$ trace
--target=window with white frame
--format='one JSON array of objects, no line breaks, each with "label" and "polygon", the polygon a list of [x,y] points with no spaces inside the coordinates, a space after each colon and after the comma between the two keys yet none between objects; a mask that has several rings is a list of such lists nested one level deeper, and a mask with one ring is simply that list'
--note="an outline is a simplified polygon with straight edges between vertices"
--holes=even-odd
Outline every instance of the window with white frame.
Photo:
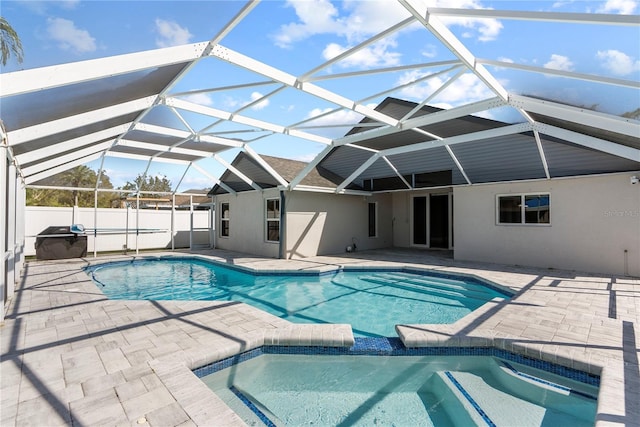
[{"label": "window with white frame", "polygon": [[280,238],[280,199],[266,199],[266,208],[265,212],[266,222],[266,240],[269,242],[279,242]]},{"label": "window with white frame", "polygon": [[531,194],[501,195],[497,195],[497,224],[550,224],[550,195],[547,193]]},{"label": "window with white frame", "polygon": [[220,236],[225,237],[229,237],[230,225],[230,207],[229,203],[220,203]]},{"label": "window with white frame", "polygon": [[368,204],[368,237],[377,237],[377,203],[373,202]]}]

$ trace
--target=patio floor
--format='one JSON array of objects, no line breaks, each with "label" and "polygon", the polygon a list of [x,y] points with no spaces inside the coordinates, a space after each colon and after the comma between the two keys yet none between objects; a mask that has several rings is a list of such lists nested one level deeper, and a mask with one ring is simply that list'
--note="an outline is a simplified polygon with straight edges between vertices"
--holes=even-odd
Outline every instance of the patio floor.
[{"label": "patio floor", "polygon": [[[25,263],[25,276],[8,306],[1,332],[1,426],[107,425],[243,425],[241,420],[189,370],[267,343],[347,345],[352,337],[346,325],[298,326],[244,304],[231,302],[171,301],[109,301],[81,269],[89,264],[125,258],[121,256]],[[638,361],[640,342],[640,278],[602,276],[568,271],[534,269],[454,261],[445,253],[393,249],[293,260],[270,259],[218,250],[197,252],[213,259],[260,270],[321,270],[340,266],[403,265],[476,275],[519,292],[510,301],[489,303],[453,325],[407,325],[396,328],[407,346],[492,346],[601,375],[597,425],[640,426],[640,372]]]}]

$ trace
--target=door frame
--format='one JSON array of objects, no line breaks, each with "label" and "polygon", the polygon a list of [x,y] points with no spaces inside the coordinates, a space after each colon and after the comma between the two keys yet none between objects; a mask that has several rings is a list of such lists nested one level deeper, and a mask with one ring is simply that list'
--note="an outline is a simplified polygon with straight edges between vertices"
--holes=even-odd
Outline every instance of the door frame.
[{"label": "door frame", "polygon": [[[435,249],[445,249],[454,250],[453,213],[453,191],[450,190],[444,194],[439,192],[431,193],[412,194],[410,197],[409,210],[410,223],[409,232],[409,239],[410,247],[429,249],[431,249],[430,242],[431,233],[430,226],[430,222],[431,194],[438,195],[448,195],[448,248],[432,248]],[[426,244],[418,244],[414,243],[414,226],[415,222],[414,213],[414,199],[421,197],[426,198],[425,226],[426,232]]]}]

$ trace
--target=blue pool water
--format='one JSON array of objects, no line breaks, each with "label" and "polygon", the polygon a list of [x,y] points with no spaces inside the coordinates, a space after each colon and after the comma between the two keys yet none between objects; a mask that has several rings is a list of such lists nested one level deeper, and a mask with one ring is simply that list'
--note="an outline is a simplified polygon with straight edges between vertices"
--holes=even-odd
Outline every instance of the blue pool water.
[{"label": "blue pool water", "polygon": [[339,271],[321,274],[255,274],[194,258],[183,259],[158,259],[110,263],[88,268],[88,272],[108,298],[112,299],[147,300],[216,300],[244,302],[287,320],[298,323],[350,323],[356,336],[395,336],[395,324],[434,324],[453,323],[494,298],[508,298],[506,294],[490,287],[477,280],[447,275],[436,276],[404,271],[377,270]]},{"label": "blue pool water", "polygon": [[336,426],[493,426],[592,426],[595,419],[597,400],[597,387],[524,365],[490,356],[315,356],[296,354],[264,354],[233,366],[201,377],[203,381],[249,425]]}]

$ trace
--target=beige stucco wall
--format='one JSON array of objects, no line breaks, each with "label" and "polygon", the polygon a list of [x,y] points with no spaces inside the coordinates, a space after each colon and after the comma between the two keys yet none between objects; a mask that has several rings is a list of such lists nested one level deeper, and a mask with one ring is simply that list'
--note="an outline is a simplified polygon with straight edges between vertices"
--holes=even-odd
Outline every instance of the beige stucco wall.
[{"label": "beige stucco wall", "polygon": [[265,236],[265,198],[279,198],[279,192],[276,188],[262,192],[252,191],[239,193],[235,195],[219,195],[216,199],[216,206],[226,202],[230,203],[230,228],[229,237],[220,237],[219,219],[216,217],[216,247],[218,248],[269,257],[279,257],[279,244],[274,242],[267,242]]},{"label": "beige stucco wall", "polygon": [[[346,247],[355,240],[358,250],[381,248],[391,246],[391,196],[387,194],[367,197],[359,196],[294,191],[286,193],[287,230],[286,235],[286,258],[298,258],[319,255],[343,253]],[[369,202],[377,202],[378,236],[374,238],[368,237],[368,206]]]},{"label": "beige stucco wall", "polygon": [[[391,246],[391,195],[382,195],[369,197],[340,195],[312,192],[293,191],[285,193],[286,226],[281,225],[281,237],[286,244],[286,258],[299,258],[344,252],[346,247],[355,241],[358,250],[379,248]],[[230,237],[219,236],[220,224],[216,222],[216,248],[224,249],[271,257],[279,257],[279,244],[265,241],[264,199],[279,197],[279,190],[267,190],[262,193],[256,192],[245,192],[234,195],[221,195],[216,198],[217,207],[226,202],[230,203],[231,218],[230,225]],[[378,236],[373,238],[368,237],[368,202],[378,202]]]},{"label": "beige stucco wall", "polygon": [[[630,180],[633,172],[612,175],[503,184],[479,185],[454,188],[454,202],[455,258],[461,260],[471,260],[551,268],[555,268],[623,275],[640,276],[640,184],[631,185]],[[496,194],[536,193],[549,191],[551,203],[551,226],[515,225],[496,225]]]},{"label": "beige stucco wall", "polygon": [[452,190],[446,189],[434,189],[430,190],[407,191],[391,193],[392,199],[392,213],[394,234],[393,235],[393,246],[398,247],[412,247],[411,239],[412,227],[411,225],[412,217],[411,211],[412,207],[412,198],[422,196],[427,197],[431,194],[447,194]]}]

